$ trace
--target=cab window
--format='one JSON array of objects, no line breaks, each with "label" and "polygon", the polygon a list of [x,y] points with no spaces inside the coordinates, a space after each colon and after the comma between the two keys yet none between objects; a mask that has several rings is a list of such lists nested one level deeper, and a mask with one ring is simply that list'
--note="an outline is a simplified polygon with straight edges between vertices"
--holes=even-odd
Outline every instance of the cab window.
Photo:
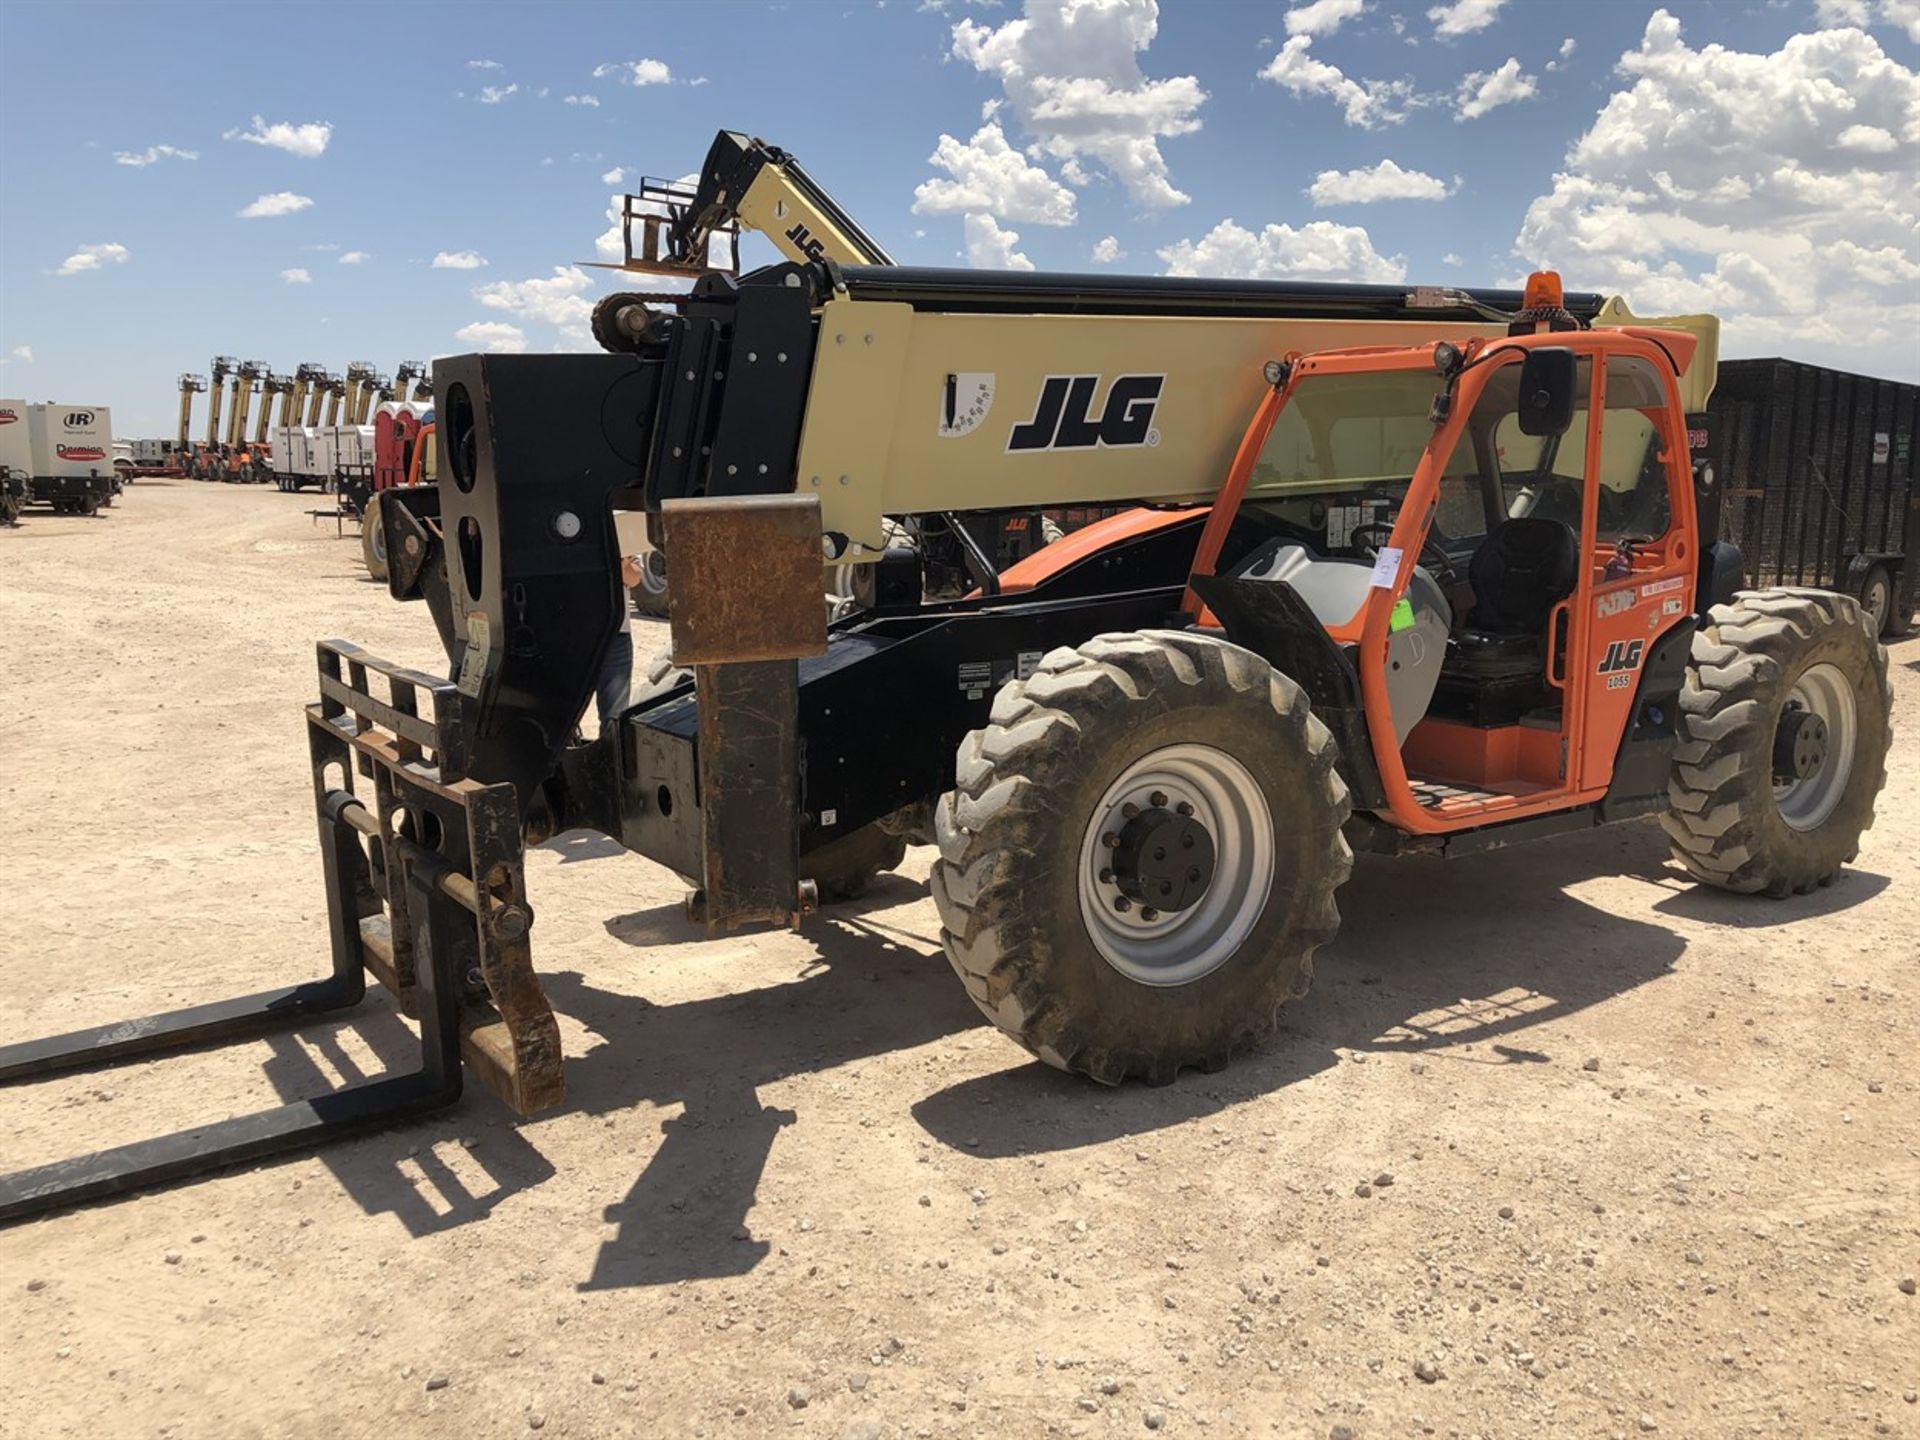
[{"label": "cab window", "polygon": [[1626,539],[1657,540],[1670,528],[1671,512],[1666,456],[1659,423],[1666,401],[1661,378],[1650,363],[1638,357],[1614,357],[1608,361],[1601,455],[1598,470],[1597,539],[1604,544]]}]

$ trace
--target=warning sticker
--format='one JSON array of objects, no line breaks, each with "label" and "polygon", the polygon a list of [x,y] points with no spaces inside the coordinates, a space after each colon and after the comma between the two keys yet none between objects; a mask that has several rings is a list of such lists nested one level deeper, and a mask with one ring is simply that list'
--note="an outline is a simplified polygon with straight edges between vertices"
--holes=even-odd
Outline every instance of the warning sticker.
[{"label": "warning sticker", "polygon": [[1015,672],[1017,679],[1024,680],[1030,677],[1037,670],[1044,653],[1040,651],[1028,651],[1017,654]]},{"label": "warning sticker", "polygon": [[970,699],[980,699],[993,684],[993,666],[991,661],[969,661],[960,663],[957,670],[958,687]]},{"label": "warning sticker", "polygon": [[1371,576],[1371,588],[1393,588],[1399,577],[1403,556],[1401,548],[1383,545],[1377,552]]},{"label": "warning sticker", "polygon": [[1687,578],[1683,576],[1676,576],[1644,584],[1640,588],[1640,596],[1650,597],[1683,589]]}]

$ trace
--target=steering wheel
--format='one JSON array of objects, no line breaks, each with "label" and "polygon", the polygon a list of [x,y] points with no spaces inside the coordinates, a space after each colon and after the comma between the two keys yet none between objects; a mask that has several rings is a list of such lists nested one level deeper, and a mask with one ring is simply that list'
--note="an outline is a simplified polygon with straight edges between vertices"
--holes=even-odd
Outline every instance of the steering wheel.
[{"label": "steering wheel", "polygon": [[[1429,532],[1415,562],[1428,570],[1443,590],[1451,586],[1456,579],[1451,560],[1437,545]],[[1390,540],[1394,527],[1391,523],[1377,522],[1366,522],[1354,527],[1351,533],[1351,543],[1365,550],[1370,557],[1374,555]],[[1376,534],[1380,537],[1376,540],[1369,537]]]}]

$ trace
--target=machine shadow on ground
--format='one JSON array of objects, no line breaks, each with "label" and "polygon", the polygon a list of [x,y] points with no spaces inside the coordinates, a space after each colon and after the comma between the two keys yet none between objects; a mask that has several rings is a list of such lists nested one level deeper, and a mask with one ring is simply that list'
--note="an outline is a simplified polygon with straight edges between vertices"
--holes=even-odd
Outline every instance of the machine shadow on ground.
[{"label": "machine shadow on ground", "polygon": [[[959,1082],[901,1106],[935,1140],[987,1160],[1074,1149],[1204,1119],[1317,1074],[1348,1054],[1413,1057],[1525,1069],[1560,1058],[1512,1041],[1533,1027],[1569,1016],[1670,974],[1686,943],[1668,927],[1599,910],[1566,892],[1596,875],[1628,875],[1667,892],[1654,911],[1728,924],[1783,923],[1856,905],[1886,888],[1886,877],[1849,870],[1829,890],[1781,901],[1701,895],[1668,860],[1664,838],[1652,824],[1581,835],[1461,861],[1361,859],[1341,896],[1343,933],[1319,958],[1313,992],[1290,1007],[1278,1035],[1218,1075],[1184,1074],[1173,1086],[1102,1088],[1031,1062]],[[581,1288],[607,1289],[747,1274],[769,1253],[769,1243],[751,1236],[748,1218],[779,1132],[807,1117],[762,1104],[759,1088],[985,1026],[938,954],[930,917],[902,930],[880,916],[924,893],[913,881],[885,876],[862,903],[828,909],[804,933],[817,955],[794,982],[664,1006],[598,987],[573,971],[543,977],[551,1002],[602,1042],[568,1062],[568,1113],[607,1117],[612,1142],[646,1159],[629,1192],[603,1214],[616,1228]],[[343,1186],[368,1213],[391,1213],[417,1235],[464,1224],[554,1173],[534,1142],[540,1121],[520,1121],[475,1087],[460,1108],[412,1127],[321,1153]],[[608,920],[609,933],[637,947],[685,939],[681,908],[669,905]],[[299,1044],[283,1040],[269,1071],[284,1094],[312,1093],[327,1083]],[[412,1038],[387,1007],[354,1023],[381,1060],[408,1064]],[[615,1118],[638,1107],[676,1107],[657,1146]],[[479,1134],[461,1169],[485,1172],[491,1189],[465,1182],[433,1150]],[[346,1079],[358,1072],[323,1032],[317,1048]]]}]

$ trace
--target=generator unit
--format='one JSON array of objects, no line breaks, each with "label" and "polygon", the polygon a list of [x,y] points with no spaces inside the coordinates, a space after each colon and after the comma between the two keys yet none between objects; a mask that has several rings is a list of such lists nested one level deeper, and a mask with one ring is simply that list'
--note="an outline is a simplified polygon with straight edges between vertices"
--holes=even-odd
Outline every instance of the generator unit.
[{"label": "generator unit", "polygon": [[68,405],[49,403],[27,405],[27,436],[30,448],[29,479],[32,501],[49,505],[57,512],[91,515],[114,500],[121,483],[114,469],[110,412],[107,406]]}]

